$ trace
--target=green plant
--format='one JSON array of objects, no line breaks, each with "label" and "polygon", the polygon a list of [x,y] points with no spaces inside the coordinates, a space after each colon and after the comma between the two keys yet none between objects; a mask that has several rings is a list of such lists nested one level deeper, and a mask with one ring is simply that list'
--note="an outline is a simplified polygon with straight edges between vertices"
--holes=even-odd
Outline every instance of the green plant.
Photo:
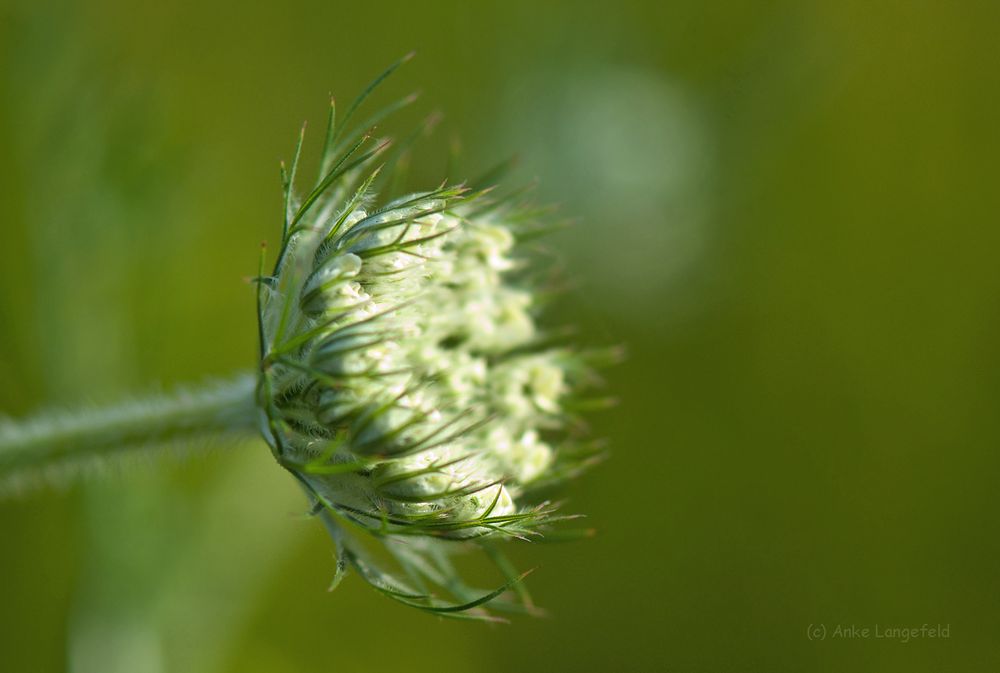
[{"label": "green plant", "polygon": [[[577,413],[602,402],[584,396],[598,380],[593,368],[616,355],[599,351],[579,351],[565,344],[565,333],[542,330],[535,321],[542,294],[529,242],[550,228],[544,209],[532,208],[518,191],[500,197],[494,185],[503,167],[469,183],[398,195],[398,161],[414,138],[395,146],[374,139],[369,128],[414,99],[410,95],[352,126],[353,117],[375,87],[401,64],[400,60],[375,79],[338,122],[332,102],[317,180],[303,195],[296,189],[304,129],[287,170],[283,167],[284,211],[281,241],[271,273],[265,273],[265,248],[256,285],[260,351],[258,372],[225,383],[83,412],[44,414],[25,422],[0,422],[0,478],[21,489],[48,475],[72,474],[120,454],[170,445],[186,448],[261,432],[277,461],[300,483],[337,546],[336,586],[349,568],[386,596],[410,606],[442,615],[494,619],[485,609],[534,611],[533,603],[498,543],[570,535],[551,526],[568,518],[544,494],[599,459],[600,448],[587,440]],[[480,547],[507,579],[493,591],[468,587],[450,561],[454,550]],[[373,553],[366,541],[379,540],[385,553]]]}]

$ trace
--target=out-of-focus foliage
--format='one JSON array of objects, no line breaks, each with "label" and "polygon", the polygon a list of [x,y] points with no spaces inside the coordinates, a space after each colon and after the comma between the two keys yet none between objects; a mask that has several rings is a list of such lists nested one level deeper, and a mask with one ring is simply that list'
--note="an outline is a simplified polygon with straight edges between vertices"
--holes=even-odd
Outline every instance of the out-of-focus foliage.
[{"label": "out-of-focus foliage", "polygon": [[[373,598],[356,578],[325,594],[334,567],[331,544],[263,443],[180,463],[152,462],[70,490],[0,504],[0,669],[16,671],[88,671],[532,670],[984,670],[1000,665],[995,476],[998,472],[1000,339],[996,167],[1000,81],[995,3],[728,2],[272,3],[2,2],[0,20],[0,412],[20,415],[41,404],[110,400],[128,391],[221,375],[252,365],[256,338],[252,287],[259,240],[276,238],[282,212],[277,160],[287,158],[303,115],[321,127],[328,91],[349,98],[386,64],[414,48],[417,57],[384,94],[386,100],[419,86],[424,112],[438,106],[446,113],[434,137],[423,140],[411,171],[414,183],[435,187],[446,173],[473,174],[517,150],[523,178],[540,177],[540,199],[559,202],[577,226],[550,238],[577,288],[557,308],[590,342],[628,344],[630,361],[607,375],[622,404],[594,424],[613,444],[612,460],[583,478],[570,505],[600,531],[591,541],[513,550],[521,566],[542,562],[529,581],[536,600],[554,615],[499,628],[440,621]],[[809,625],[917,626],[950,623],[949,639],[809,641]],[[453,137],[461,140],[460,171],[447,164]]]}]

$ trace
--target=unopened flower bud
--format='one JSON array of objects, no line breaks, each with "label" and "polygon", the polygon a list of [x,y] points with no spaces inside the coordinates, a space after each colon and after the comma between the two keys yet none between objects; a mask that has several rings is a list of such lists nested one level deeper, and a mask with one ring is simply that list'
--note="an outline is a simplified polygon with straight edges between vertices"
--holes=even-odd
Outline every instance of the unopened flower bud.
[{"label": "unopened flower bud", "polygon": [[297,202],[288,179],[286,224],[277,266],[260,284],[259,315],[263,351],[259,395],[269,441],[278,461],[296,476],[316,502],[347,561],[367,579],[402,601],[433,610],[444,604],[419,590],[409,594],[370,562],[348,533],[379,535],[396,554],[401,539],[410,542],[396,557],[410,572],[438,584],[459,585],[434,574],[448,575],[441,560],[454,542],[536,536],[553,518],[553,507],[532,497],[535,486],[572,472],[579,455],[567,450],[569,415],[563,406],[580,380],[581,360],[566,348],[546,348],[535,318],[534,288],[526,279],[518,238],[527,225],[516,207],[495,202],[483,192],[448,186],[380,201],[374,186],[378,171],[369,165],[382,155],[377,149],[361,155],[363,143],[344,138],[323,159],[330,168],[314,190]]}]

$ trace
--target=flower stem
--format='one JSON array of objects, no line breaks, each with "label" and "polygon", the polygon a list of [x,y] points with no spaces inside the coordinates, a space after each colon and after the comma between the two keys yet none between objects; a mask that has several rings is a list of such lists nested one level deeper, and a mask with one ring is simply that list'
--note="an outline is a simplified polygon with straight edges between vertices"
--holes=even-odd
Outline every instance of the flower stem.
[{"label": "flower stem", "polygon": [[48,477],[65,477],[131,454],[170,447],[199,448],[218,443],[230,443],[254,436],[258,427],[258,415],[255,403],[255,378],[248,373],[228,381],[144,398],[129,400],[113,406],[71,411],[51,411],[18,421],[0,418],[0,486],[19,486]]}]

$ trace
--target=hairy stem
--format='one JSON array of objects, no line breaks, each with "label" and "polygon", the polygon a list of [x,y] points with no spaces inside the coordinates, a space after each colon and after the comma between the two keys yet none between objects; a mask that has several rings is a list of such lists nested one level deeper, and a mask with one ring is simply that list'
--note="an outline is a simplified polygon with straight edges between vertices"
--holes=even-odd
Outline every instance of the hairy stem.
[{"label": "hairy stem", "polygon": [[218,443],[229,443],[253,436],[257,432],[258,417],[255,405],[255,378],[248,373],[228,381],[127,401],[111,406],[69,411],[48,411],[23,420],[0,419],[0,486],[19,486],[48,477],[66,477],[130,454],[170,447],[202,447]]}]

